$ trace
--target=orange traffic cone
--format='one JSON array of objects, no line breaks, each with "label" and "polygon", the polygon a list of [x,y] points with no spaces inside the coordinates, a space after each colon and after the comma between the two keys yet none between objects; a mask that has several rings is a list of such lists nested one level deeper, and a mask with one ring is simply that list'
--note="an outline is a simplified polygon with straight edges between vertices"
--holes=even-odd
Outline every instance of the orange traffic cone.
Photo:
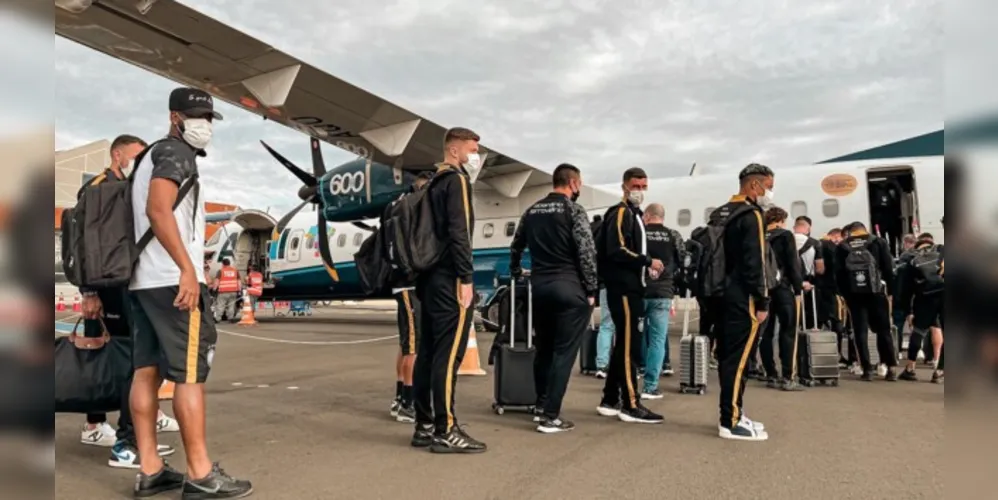
[{"label": "orange traffic cone", "polygon": [[247,290],[243,290],[243,303],[241,319],[238,325],[249,326],[254,326],[258,324],[255,318],[253,309],[251,303],[250,297]]},{"label": "orange traffic cone", "polygon": [[458,375],[466,375],[483,376],[488,374],[481,366],[478,346],[475,332],[474,321],[469,327],[469,335],[466,352],[458,371]]},{"label": "orange traffic cone", "polygon": [[81,312],[82,310],[81,299],[79,294],[75,294],[74,297],[74,302],[72,308],[73,312]]},{"label": "orange traffic cone", "polygon": [[174,396],[175,383],[167,380],[164,380],[158,392],[158,400],[172,400]]},{"label": "orange traffic cone", "polygon": [[62,293],[60,293],[58,297],[58,300],[56,306],[56,311],[57,311],[61,312],[66,310],[65,302],[64,297]]}]

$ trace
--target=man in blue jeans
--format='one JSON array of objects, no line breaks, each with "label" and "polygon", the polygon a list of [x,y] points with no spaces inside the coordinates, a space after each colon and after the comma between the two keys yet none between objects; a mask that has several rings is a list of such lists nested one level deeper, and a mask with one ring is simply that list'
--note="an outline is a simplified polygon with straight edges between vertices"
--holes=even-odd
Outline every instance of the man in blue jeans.
[{"label": "man in blue jeans", "polygon": [[670,311],[674,293],[674,275],[683,259],[682,253],[684,246],[680,235],[675,231],[664,226],[664,208],[661,204],[651,203],[644,212],[648,254],[651,258],[662,260],[665,269],[660,274],[650,271],[645,292],[644,342],[642,352],[644,360],[644,380],[641,398],[646,400],[659,399],[663,397],[658,388],[659,378],[662,373],[668,376],[672,374],[669,352],[668,331],[670,320]]},{"label": "man in blue jeans", "polygon": [[595,376],[600,379],[605,379],[607,375],[607,369],[609,362],[614,336],[614,325],[607,304],[606,290],[605,287],[600,287],[600,320],[599,331],[597,337],[597,345],[596,362],[597,370]]}]

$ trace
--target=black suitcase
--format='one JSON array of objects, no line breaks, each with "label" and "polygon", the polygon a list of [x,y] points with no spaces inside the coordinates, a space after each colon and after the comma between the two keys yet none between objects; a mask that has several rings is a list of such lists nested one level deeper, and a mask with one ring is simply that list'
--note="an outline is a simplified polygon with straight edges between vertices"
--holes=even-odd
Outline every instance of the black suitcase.
[{"label": "black suitcase", "polygon": [[[811,292],[815,328],[810,330],[805,329],[800,323],[804,323],[803,317],[798,325],[798,376],[802,385],[809,387],[819,384],[824,385],[838,386],[840,374],[838,362],[839,358],[839,347],[837,335],[834,331],[822,328],[817,321],[815,293]],[[800,296],[803,310],[804,293]]]},{"label": "black suitcase", "polygon": [[599,327],[590,327],[584,334],[581,342],[581,346],[579,358],[580,372],[585,375],[594,375],[598,370],[596,363]]},{"label": "black suitcase", "polygon": [[[537,397],[534,379],[534,368],[535,350],[532,344],[532,288],[527,277],[527,294],[526,345],[517,346],[515,342],[518,321],[516,317],[517,307],[512,307],[510,311],[509,332],[509,344],[499,344],[494,371],[494,401],[491,407],[496,414],[502,415],[506,409],[511,407],[531,411],[535,405]],[[516,286],[510,286],[510,302],[515,305]]]}]

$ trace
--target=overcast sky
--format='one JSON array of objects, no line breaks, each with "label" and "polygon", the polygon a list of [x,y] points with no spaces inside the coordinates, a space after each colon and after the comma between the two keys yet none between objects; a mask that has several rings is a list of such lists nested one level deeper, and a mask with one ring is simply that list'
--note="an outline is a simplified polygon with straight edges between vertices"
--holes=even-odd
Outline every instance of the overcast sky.
[{"label": "overcast sky", "polygon": [[[465,125],[479,132],[487,146],[548,171],[564,160],[582,167],[588,183],[615,182],[624,167],[644,166],[653,177],[685,175],[694,161],[706,171],[738,168],[753,160],[776,167],[809,163],[939,129],[943,127],[943,10],[939,0],[779,0],[614,0],[479,0],[395,0],[188,0],[183,2],[305,61],[444,126]],[[58,37],[55,42],[57,148],[64,149],[127,132],[153,139],[167,131],[167,94],[176,84]],[[263,138],[307,169],[307,137],[222,103],[225,120],[219,124],[202,170],[210,200],[281,210],[294,203],[297,184],[256,142]],[[352,157],[326,145],[327,166]]]}]

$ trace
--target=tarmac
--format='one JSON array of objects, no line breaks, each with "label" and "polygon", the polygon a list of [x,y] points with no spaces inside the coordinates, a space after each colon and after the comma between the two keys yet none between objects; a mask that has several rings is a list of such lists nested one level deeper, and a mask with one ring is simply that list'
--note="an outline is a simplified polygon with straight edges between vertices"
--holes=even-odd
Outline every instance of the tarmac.
[{"label": "tarmac", "polygon": [[[457,386],[456,414],[469,433],[490,446],[484,455],[441,456],[408,447],[413,426],[395,422],[387,413],[394,393],[397,344],[394,310],[383,307],[318,307],[312,317],[274,317],[271,312],[260,313],[258,326],[219,325],[219,343],[207,388],[209,451],[228,473],[254,482],[254,498],[269,499],[643,499],[799,499],[943,498],[942,462],[944,413],[944,387],[929,383],[930,370],[919,368],[920,383],[861,382],[844,372],[841,387],[816,387],[800,393],[783,393],[749,380],[745,398],[747,415],[767,425],[768,442],[733,442],[717,438],[717,383],[713,376],[706,396],[678,394],[678,377],[661,379],[665,399],[644,404],[666,416],[664,425],[627,424],[596,415],[603,381],[575,373],[564,404],[563,417],[577,423],[574,432],[552,435],[538,434],[528,415],[507,411],[502,417],[492,412],[492,369],[484,364],[493,335],[479,332],[480,359],[489,376],[460,376]],[[130,498],[136,472],[107,467],[110,450],[81,444],[78,439],[84,416],[61,414],[56,417],[57,448],[56,497],[83,500]],[[179,434],[160,434],[161,441],[179,449],[168,461],[183,472],[185,463]],[[676,324],[670,334],[674,364],[679,349]],[[179,493],[166,493],[155,498],[179,498]],[[169,402],[161,403],[165,411],[172,414]]]}]

